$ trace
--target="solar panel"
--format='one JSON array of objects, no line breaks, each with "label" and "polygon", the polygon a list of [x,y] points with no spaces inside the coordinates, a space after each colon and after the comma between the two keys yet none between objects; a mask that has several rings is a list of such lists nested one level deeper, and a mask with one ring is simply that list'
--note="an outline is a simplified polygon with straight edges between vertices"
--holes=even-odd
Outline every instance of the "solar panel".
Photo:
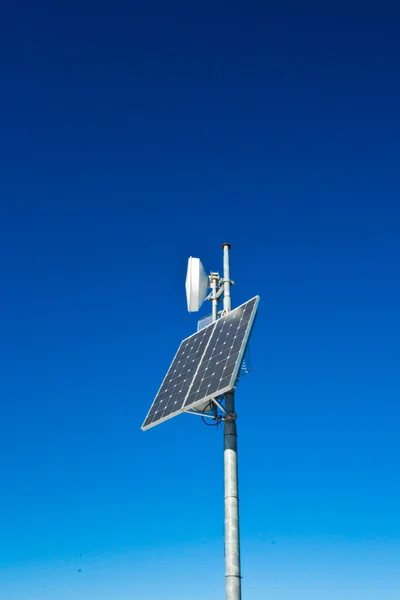
[{"label": "solar panel", "polygon": [[204,408],[211,399],[232,389],[235,384],[254,320],[259,299],[257,296],[194,334],[182,342],[141,428],[148,429],[184,411]]}]

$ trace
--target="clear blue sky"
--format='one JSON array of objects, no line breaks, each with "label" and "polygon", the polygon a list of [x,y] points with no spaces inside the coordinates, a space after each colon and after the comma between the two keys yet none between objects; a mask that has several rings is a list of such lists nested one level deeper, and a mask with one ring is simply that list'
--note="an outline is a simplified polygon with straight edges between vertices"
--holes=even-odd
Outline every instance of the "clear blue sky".
[{"label": "clear blue sky", "polygon": [[185,415],[144,433],[139,428],[181,339],[195,331],[197,317],[186,312],[184,285],[187,256],[200,256],[208,270],[221,268],[221,242],[231,241],[234,305],[261,294],[260,312],[252,342],[253,373],[242,381],[238,395],[244,591],[246,600],[391,600],[399,597],[400,524],[399,441],[400,286],[399,271],[400,8],[393,3],[307,3],[232,2],[43,2],[3,2],[0,11],[0,282],[0,482],[0,597],[8,600],[218,600],[223,597],[222,434]]}]

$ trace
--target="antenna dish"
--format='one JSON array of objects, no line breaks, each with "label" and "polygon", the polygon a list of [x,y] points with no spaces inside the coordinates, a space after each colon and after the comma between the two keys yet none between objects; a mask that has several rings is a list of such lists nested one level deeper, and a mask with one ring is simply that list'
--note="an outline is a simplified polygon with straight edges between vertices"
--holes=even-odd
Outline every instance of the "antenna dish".
[{"label": "antenna dish", "polygon": [[200,308],[206,297],[209,286],[209,279],[199,258],[190,257],[188,261],[188,265],[186,281],[186,292],[188,311],[191,312],[197,312]]}]

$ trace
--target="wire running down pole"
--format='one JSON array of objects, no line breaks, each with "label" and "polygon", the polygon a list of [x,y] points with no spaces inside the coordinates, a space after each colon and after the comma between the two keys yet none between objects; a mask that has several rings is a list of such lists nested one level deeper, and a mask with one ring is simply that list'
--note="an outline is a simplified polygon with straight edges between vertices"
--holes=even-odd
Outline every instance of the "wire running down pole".
[{"label": "wire running down pole", "polygon": [[[224,421],[224,494],[225,550],[226,594],[226,600],[241,600],[241,575],[240,552],[239,509],[238,484],[237,427],[236,422],[234,390],[225,394],[225,405],[226,413]],[[229,257],[230,245],[226,242],[223,246],[224,256],[224,313],[231,312],[231,303],[230,286],[231,288]]]}]

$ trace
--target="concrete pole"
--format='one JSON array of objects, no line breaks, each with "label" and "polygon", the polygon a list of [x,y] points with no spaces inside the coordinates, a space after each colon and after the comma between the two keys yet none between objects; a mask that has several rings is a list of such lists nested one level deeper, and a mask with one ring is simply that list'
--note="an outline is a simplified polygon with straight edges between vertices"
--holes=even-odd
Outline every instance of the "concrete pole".
[{"label": "concrete pole", "polygon": [[[226,600],[241,600],[241,577],[240,554],[239,509],[238,484],[237,433],[234,390],[225,394],[225,408],[227,412],[224,422],[224,494],[225,534],[225,560],[226,582]],[[229,254],[230,244],[225,243],[223,246],[224,256],[224,313],[230,312],[231,308]]]}]

